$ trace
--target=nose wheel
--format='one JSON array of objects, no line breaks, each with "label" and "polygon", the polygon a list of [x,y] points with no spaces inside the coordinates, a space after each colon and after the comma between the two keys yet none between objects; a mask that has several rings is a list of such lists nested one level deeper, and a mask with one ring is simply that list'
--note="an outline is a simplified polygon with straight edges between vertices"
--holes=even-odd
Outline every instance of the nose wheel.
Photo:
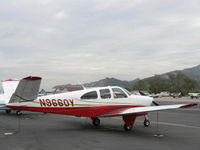
[{"label": "nose wheel", "polygon": [[147,119],[144,120],[144,125],[145,127],[149,127],[150,125],[150,121]]},{"label": "nose wheel", "polygon": [[95,126],[99,126],[100,124],[100,119],[96,117],[93,117],[92,119],[91,117],[93,125]]},{"label": "nose wheel", "polygon": [[144,125],[145,127],[149,127],[150,126],[150,122],[147,115],[145,115],[144,118]]}]

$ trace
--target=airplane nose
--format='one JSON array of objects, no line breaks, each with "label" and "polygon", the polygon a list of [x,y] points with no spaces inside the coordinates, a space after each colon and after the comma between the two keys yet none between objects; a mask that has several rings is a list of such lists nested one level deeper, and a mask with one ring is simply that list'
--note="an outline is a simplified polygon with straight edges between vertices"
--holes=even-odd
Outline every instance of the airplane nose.
[{"label": "airplane nose", "polygon": [[159,106],[159,104],[157,102],[156,103],[152,97],[151,100],[151,106]]},{"label": "airplane nose", "polygon": [[146,96],[147,101],[149,106],[151,106],[154,100],[152,97],[150,97]]}]

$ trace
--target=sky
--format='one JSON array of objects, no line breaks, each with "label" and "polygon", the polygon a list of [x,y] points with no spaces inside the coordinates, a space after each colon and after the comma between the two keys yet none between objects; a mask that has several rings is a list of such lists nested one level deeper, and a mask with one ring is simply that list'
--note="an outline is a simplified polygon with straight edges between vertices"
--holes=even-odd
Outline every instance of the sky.
[{"label": "sky", "polygon": [[200,0],[98,0],[19,0],[0,0],[0,80],[4,80],[10,78],[15,78],[20,79],[27,76],[39,76],[43,77],[41,87],[49,90],[56,85],[70,83],[74,84],[83,83],[99,80],[108,77],[114,77],[123,80],[133,80],[137,78],[143,78],[179,69],[189,68],[200,64],[200,15]]}]

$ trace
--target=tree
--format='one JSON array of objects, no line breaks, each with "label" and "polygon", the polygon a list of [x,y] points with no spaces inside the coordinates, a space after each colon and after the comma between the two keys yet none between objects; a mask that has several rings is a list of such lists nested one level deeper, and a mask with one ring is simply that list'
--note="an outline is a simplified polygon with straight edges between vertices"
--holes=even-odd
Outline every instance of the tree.
[{"label": "tree", "polygon": [[167,79],[162,78],[159,76],[155,76],[151,78],[150,78],[147,80],[148,82],[150,92],[157,93],[164,91],[167,91],[169,87],[169,84]]},{"label": "tree", "polygon": [[189,78],[190,77],[184,76],[182,80],[181,92],[185,95],[189,93],[189,91],[195,89],[197,87],[198,83],[194,80]]},{"label": "tree", "polygon": [[146,84],[144,80],[139,80],[136,85],[133,86],[133,90],[143,91],[147,91],[148,90],[148,86],[147,88]]},{"label": "tree", "polygon": [[164,91],[168,91],[172,93],[177,93],[181,92],[184,95],[186,95],[188,92],[193,91],[196,89],[197,89],[198,83],[197,81],[190,78],[184,74],[180,72],[177,72],[173,73],[167,74],[167,78],[163,78],[162,76],[157,75],[153,77],[147,78],[149,79],[139,80],[137,83],[133,88],[135,90],[143,91],[147,91],[155,93],[158,93]]},{"label": "tree", "polygon": [[180,72],[176,73],[178,74],[168,74],[170,86],[169,91],[172,92],[180,92],[184,95],[185,95],[190,91],[197,88],[198,83],[197,82],[197,81],[190,78],[184,74]]}]

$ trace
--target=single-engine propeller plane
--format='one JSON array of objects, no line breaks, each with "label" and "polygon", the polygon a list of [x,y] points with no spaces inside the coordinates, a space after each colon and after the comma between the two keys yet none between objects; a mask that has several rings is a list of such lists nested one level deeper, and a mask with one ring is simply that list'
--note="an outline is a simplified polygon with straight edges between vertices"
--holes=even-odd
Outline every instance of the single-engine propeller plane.
[{"label": "single-engine propeller plane", "polygon": [[[136,117],[145,116],[150,112],[155,111],[188,107],[196,105],[197,104],[186,104],[166,105],[160,106],[151,98],[147,96],[133,95],[125,89],[120,87],[115,86],[101,87],[86,89],[83,90],[64,93],[45,96],[37,97],[41,81],[41,77],[34,77],[30,76],[25,78],[21,80],[16,90],[12,96],[9,103],[7,107],[18,110],[31,111],[69,115],[83,117],[89,117],[95,127],[100,125],[100,117],[105,117],[122,116],[124,123],[124,128],[126,131],[130,131],[134,124]],[[144,123],[145,127],[150,125],[150,121],[145,117]]]}]

